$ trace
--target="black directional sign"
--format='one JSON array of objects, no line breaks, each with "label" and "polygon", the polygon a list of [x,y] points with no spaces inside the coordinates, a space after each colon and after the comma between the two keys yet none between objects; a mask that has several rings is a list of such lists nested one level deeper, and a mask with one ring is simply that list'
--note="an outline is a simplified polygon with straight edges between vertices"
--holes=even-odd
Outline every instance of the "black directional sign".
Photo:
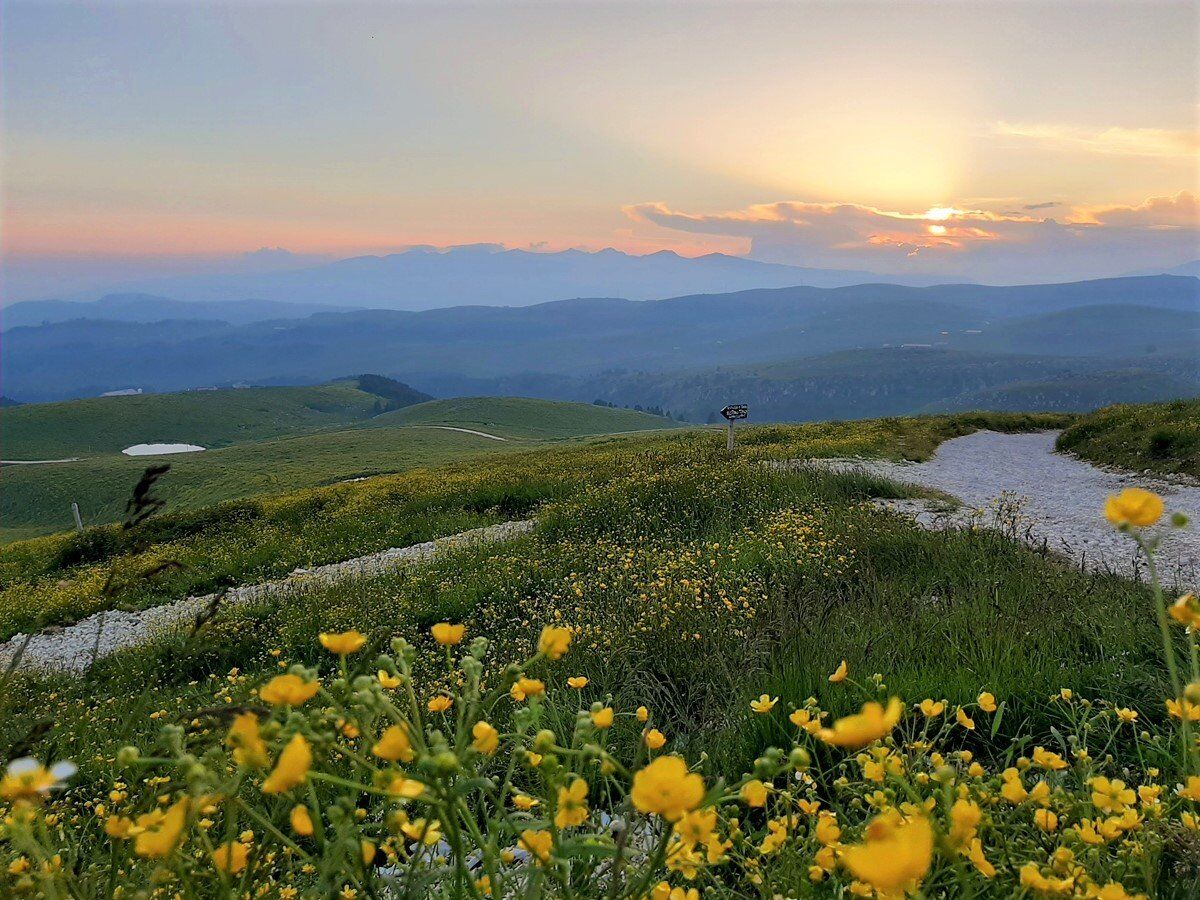
[{"label": "black directional sign", "polygon": [[732,404],[724,407],[720,412],[726,420],[730,421],[746,419],[748,416],[748,406],[745,404]]}]

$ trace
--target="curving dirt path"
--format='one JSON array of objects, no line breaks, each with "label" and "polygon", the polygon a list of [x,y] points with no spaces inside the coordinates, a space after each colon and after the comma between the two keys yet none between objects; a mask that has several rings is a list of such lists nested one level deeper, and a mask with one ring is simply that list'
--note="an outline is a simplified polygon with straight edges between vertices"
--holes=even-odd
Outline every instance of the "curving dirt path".
[{"label": "curving dirt path", "polygon": [[1200,487],[1141,475],[1100,469],[1073,456],[1053,452],[1057,432],[1010,434],[982,431],[942,443],[934,457],[920,464],[863,459],[809,460],[801,464],[838,470],[862,470],[898,481],[938,490],[959,499],[965,506],[956,510],[924,501],[881,501],[877,504],[911,516],[924,526],[934,528],[972,523],[1000,528],[1029,543],[1064,553],[1088,570],[1112,571],[1135,577],[1147,576],[1129,538],[1113,529],[1102,516],[1105,498],[1129,486],[1145,487],[1163,496],[1168,512],[1184,512],[1194,524],[1183,530],[1163,528],[1159,559],[1164,583],[1173,589],[1190,590],[1200,585]]},{"label": "curving dirt path", "polygon": [[507,442],[507,438],[476,430],[461,427],[442,425],[430,425],[422,424],[420,425],[411,425],[406,427],[423,428],[432,428],[469,434],[500,442]]},{"label": "curving dirt path", "polygon": [[[159,606],[133,612],[115,610],[94,614],[71,626],[50,629],[32,636],[18,634],[0,645],[0,672],[7,671],[19,655],[18,667],[78,675],[90,666],[94,660],[146,642],[164,631],[190,628],[198,616],[215,603],[217,594],[190,597]],[[297,591],[352,579],[383,575],[460,548],[512,539],[532,530],[534,523],[530,520],[501,523],[402,548],[395,548],[341,562],[308,569],[297,569],[284,579],[229,589],[219,601],[221,609],[287,595]]]}]

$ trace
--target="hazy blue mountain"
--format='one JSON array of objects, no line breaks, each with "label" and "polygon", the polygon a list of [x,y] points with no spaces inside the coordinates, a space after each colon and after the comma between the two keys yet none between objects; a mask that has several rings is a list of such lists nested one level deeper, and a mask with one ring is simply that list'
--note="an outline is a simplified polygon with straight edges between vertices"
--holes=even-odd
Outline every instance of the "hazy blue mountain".
[{"label": "hazy blue mountain", "polygon": [[913,288],[891,285],[865,285],[832,289],[805,287],[690,296],[647,302],[610,299],[565,300],[525,307],[459,307],[419,312],[368,310],[246,324],[167,321],[149,324],[78,320],[7,331],[0,366],[6,393],[22,400],[49,400],[135,387],[157,391],[236,383],[311,384],[352,371],[373,371],[397,377],[437,394],[435,378],[506,378],[524,374],[582,376],[615,371],[669,372],[807,358],[840,351],[917,345],[1068,356],[1134,357],[1177,352],[1196,331],[1198,279],[1162,276],[1052,285],[997,287],[966,285]]},{"label": "hazy blue mountain", "polygon": [[82,319],[98,319],[129,322],[154,322],[172,319],[213,320],[241,324],[278,319],[303,318],[318,312],[345,308],[325,305],[249,299],[243,300],[186,302],[147,294],[108,294],[94,301],[42,300],[15,303],[0,310],[0,327],[5,329]]},{"label": "hazy blue mountain", "polygon": [[645,300],[702,292],[719,293],[753,288],[804,285],[831,287],[881,281],[919,285],[935,284],[946,278],[893,278],[864,271],[816,269],[770,264],[716,253],[689,259],[668,251],[638,256],[610,249],[593,252],[574,250],[546,253],[502,249],[492,245],[471,245],[440,250],[423,246],[387,256],[363,256],[298,270],[220,275],[194,275],[142,281],[122,289],[193,301],[237,300],[248,297],[291,303],[313,303],[401,310],[422,310],[461,305],[522,306],[566,298],[608,296]]},{"label": "hazy blue mountain", "polygon": [[1154,268],[1141,270],[1129,273],[1129,276],[1133,277],[1162,274],[1184,276],[1200,277],[1200,260],[1195,260],[1168,268]]}]

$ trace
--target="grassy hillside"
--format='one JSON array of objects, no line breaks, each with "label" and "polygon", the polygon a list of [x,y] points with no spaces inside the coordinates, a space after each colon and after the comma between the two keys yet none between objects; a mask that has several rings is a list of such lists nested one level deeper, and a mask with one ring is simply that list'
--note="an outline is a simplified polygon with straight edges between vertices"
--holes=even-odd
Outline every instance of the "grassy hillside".
[{"label": "grassy hillside", "polygon": [[1063,432],[1057,443],[1057,449],[1070,452],[1092,461],[1134,471],[1150,471],[1165,474],[1184,474],[1200,478],[1200,398],[1166,403],[1115,406],[1103,409],[1083,418]]},{"label": "grassy hillside", "polygon": [[613,433],[672,427],[679,424],[661,417],[633,410],[608,408],[595,405],[521,398],[472,397],[431,401],[381,415],[371,424],[382,427],[397,425],[448,425],[468,428],[507,437],[558,439],[605,433]]},{"label": "grassy hillside", "polygon": [[[11,541],[72,528],[71,501],[78,502],[85,523],[96,525],[120,520],[130,489],[146,466],[156,462],[170,463],[173,471],[160,490],[173,509],[196,509],[227,500],[263,494],[278,494],[350,479],[529,448],[542,441],[675,426],[669,419],[590,405],[507,398],[421,403],[409,419],[389,412],[341,430],[324,430],[267,440],[247,441],[244,435],[342,416],[368,413],[380,398],[364,394],[345,383],[313,388],[285,388],[147,397],[145,407],[172,424],[161,439],[177,433],[180,410],[205,414],[190,434],[222,435],[235,444],[199,453],[133,458],[110,452],[63,464],[5,467],[0,490],[0,539]],[[33,423],[71,423],[40,445],[41,452],[66,446],[67,435],[80,434],[93,417],[79,415],[79,408],[124,411],[121,403],[78,402],[32,407],[42,412]],[[101,433],[121,446],[137,428],[134,416],[120,416]],[[445,424],[505,436],[504,442],[441,428],[408,426]],[[258,406],[270,421],[243,428]],[[220,414],[220,399],[230,400],[234,407],[227,419]],[[29,421],[24,423],[27,445],[36,443]],[[64,408],[60,419],[54,415],[56,405]]]},{"label": "grassy hillside", "polygon": [[[268,605],[223,610],[195,635],[174,634],[100,663],[81,680],[19,674],[0,689],[0,755],[76,760],[82,771],[47,804],[59,823],[18,846],[0,845],[0,889],[24,876],[16,854],[60,850],[78,895],[103,894],[117,873],[127,893],[171,879],[193,895],[216,883],[211,847],[241,840],[240,889],[268,882],[318,894],[377,883],[374,863],[386,860],[411,896],[471,895],[478,882],[498,896],[642,897],[657,883],[719,896],[847,896],[888,884],[873,864],[856,871],[845,860],[907,860],[924,896],[1031,897],[1034,877],[1086,890],[1117,885],[1148,896],[1194,896],[1200,880],[1193,858],[1191,767],[1161,700],[1169,694],[1149,589],[1110,576],[1090,575],[985,530],[931,533],[862,503],[901,489],[861,475],[772,470],[762,459],[845,454],[919,455],[971,428],[1034,428],[1062,420],[994,415],[747,428],[742,453],[731,461],[718,434],[694,431],[640,435],[313,491],[225,519],[166,516],[142,535],[50,539],[0,550],[11,588],[0,597],[7,628],[21,617],[71,619],[101,605],[92,587],[115,563],[127,603],[147,603],[186,591],[191,568],[166,575],[170,591],[136,577],[149,561],[169,557],[208,567],[205,577],[239,580],[263,563],[369,547],[382,530],[391,538],[538,512],[538,531],[514,543],[466,550],[409,573],[328,587],[315,586]],[[200,798],[165,859],[141,860],[106,816],[141,816],[186,797]],[[432,821],[464,860],[479,847],[488,875],[435,862],[418,840]],[[320,679],[320,696],[278,707],[259,687],[288,668],[299,680]],[[571,642],[560,662],[537,652],[544,624],[570,627]],[[366,645],[335,656],[317,636],[358,629]],[[429,627],[443,621],[465,626],[461,646],[437,646]],[[620,814],[651,846],[614,839],[605,815]],[[704,806],[672,835],[671,810],[648,797],[677,797],[682,811]],[[300,734],[312,766],[283,765],[282,750]],[[541,866],[499,851],[546,841]],[[234,715],[251,711],[256,727],[227,742]],[[694,773],[666,773],[658,758],[681,755]],[[394,723],[408,741],[379,742]],[[298,804],[316,828],[296,827]],[[510,691],[518,674],[539,680]],[[845,661],[846,680],[828,677]]]},{"label": "grassy hillside", "polygon": [[392,404],[421,402],[429,397],[410,389],[407,397],[392,398],[360,389],[357,378],[309,387],[272,387],[97,398],[49,404],[29,404],[0,411],[0,451],[5,459],[52,459],[116,453],[137,443],[193,443],[210,449],[363,421]]}]

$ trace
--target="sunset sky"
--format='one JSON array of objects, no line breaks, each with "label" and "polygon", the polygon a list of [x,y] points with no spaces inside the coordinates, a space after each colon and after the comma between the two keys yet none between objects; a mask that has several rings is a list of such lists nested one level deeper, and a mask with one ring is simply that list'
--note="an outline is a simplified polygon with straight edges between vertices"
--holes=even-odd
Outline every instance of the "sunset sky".
[{"label": "sunset sky", "polygon": [[729,252],[798,265],[962,274],[1002,282],[1107,274],[1185,262],[1197,253],[1197,4],[1098,2],[436,4],[131,2],[90,4],[4,1],[0,5],[3,94],[3,247],[12,288],[26,294],[49,271],[112,275],[224,265],[263,246],[321,258],[387,252],[409,245],[485,242],[539,249],[614,247],[628,251]]}]

